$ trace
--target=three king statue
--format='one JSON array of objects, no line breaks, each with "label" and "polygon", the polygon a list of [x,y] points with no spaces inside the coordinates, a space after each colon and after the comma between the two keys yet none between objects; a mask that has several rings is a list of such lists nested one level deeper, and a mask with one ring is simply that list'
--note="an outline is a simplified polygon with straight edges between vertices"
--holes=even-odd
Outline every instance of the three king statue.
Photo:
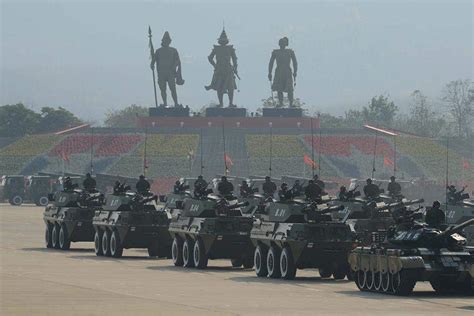
[{"label": "three king statue", "polygon": [[[213,66],[214,70],[211,82],[208,86],[204,86],[206,90],[216,90],[219,102],[219,107],[224,107],[223,100],[224,94],[228,95],[229,103],[229,107],[236,107],[233,102],[234,96],[234,92],[237,88],[235,78],[240,79],[237,69],[237,58],[235,50],[233,46],[229,44],[229,40],[224,29],[218,39],[218,45],[214,45],[210,55],[208,57],[209,63]],[[151,57],[151,62],[150,66],[153,72],[153,79],[155,67],[158,75],[158,83],[163,101],[163,106],[167,107],[167,86],[169,87],[174,103],[175,107],[179,106],[176,88],[176,85],[183,85],[184,81],[182,77],[181,68],[181,64],[178,52],[175,48],[170,47],[171,39],[169,33],[165,32],[162,39],[160,48],[153,52],[153,45],[151,41],[151,30],[149,30]],[[273,81],[271,85],[272,93],[276,90],[278,97],[278,107],[284,107],[284,98],[283,94],[287,93],[289,104],[293,108],[293,95],[297,72],[297,62],[295,54],[293,50],[287,48],[289,41],[286,37],[279,40],[279,44],[280,48],[273,50],[268,67],[268,80]],[[273,70],[273,66],[276,61],[276,67],[274,76],[272,76]],[[155,99],[156,97],[156,84],[155,87]]]}]

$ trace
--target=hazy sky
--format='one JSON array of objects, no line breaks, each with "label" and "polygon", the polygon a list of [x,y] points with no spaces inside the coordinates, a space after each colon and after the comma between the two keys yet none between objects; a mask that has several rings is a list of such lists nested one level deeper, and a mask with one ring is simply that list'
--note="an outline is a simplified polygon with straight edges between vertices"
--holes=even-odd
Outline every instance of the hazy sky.
[{"label": "hazy sky", "polygon": [[235,102],[254,111],[271,92],[267,76],[268,60],[280,37],[287,35],[299,61],[299,73],[295,95],[305,101],[312,111],[319,110],[340,114],[349,106],[363,106],[374,95],[387,93],[401,105],[405,104],[411,92],[417,88],[434,99],[438,98],[443,85],[451,80],[473,78],[473,1],[271,1],[91,1],[1,1],[1,87],[0,104],[22,102],[37,109],[43,106],[63,106],[87,120],[100,120],[108,110],[120,108],[133,103],[152,106],[154,102],[147,33],[148,24],[153,29],[155,49],[159,47],[163,32],[168,30],[173,40],[172,45],[179,50],[183,64],[183,76],[186,82],[178,91],[181,103],[197,109],[217,99],[214,91],[205,91],[203,87],[211,81],[212,69],[206,60],[221,31],[224,20],[227,33],[237,52],[241,80]]}]

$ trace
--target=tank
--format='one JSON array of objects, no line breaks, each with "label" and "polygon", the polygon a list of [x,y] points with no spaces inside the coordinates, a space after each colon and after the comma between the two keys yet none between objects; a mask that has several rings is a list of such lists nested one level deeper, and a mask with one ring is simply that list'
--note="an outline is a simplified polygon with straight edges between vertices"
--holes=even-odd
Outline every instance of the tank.
[{"label": "tank", "polygon": [[[446,220],[447,224],[458,224],[470,219],[474,218],[474,200],[472,200],[468,194],[463,194],[462,199],[450,201],[448,204],[447,211],[445,205],[441,205],[444,212],[445,210]],[[469,246],[474,246],[474,226],[469,226],[464,229],[464,233],[466,237]]]},{"label": "tank", "polygon": [[357,286],[361,291],[368,291],[398,295],[410,295],[418,281],[429,281],[436,292],[457,292],[464,293],[473,292],[474,266],[474,253],[469,251],[466,247],[466,239],[461,235],[462,229],[474,223],[474,218],[458,225],[450,227],[444,231],[428,227],[424,224],[415,222],[409,223],[405,222],[391,229],[385,241],[380,244],[376,243],[368,247],[358,247],[352,251],[349,257],[349,262],[354,275],[354,279]]},{"label": "tank", "polygon": [[103,200],[103,195],[100,193],[88,193],[79,189],[75,189],[70,191],[59,191],[50,195],[51,203],[46,207],[43,215],[43,219],[46,225],[45,236],[46,248],[52,248],[66,250],[70,249],[71,242],[90,242],[94,241],[94,229],[92,224],[92,220],[96,209],[101,207]]},{"label": "tank", "polygon": [[146,248],[150,257],[169,257],[170,253],[171,239],[168,232],[168,227],[170,220],[169,214],[162,210],[157,210],[153,201],[157,201],[157,195],[144,196],[135,192],[130,191],[130,187],[125,187],[123,191],[119,191],[115,190],[114,193],[107,195],[105,203],[102,209],[96,211],[93,219],[95,252],[97,256],[122,257],[124,249],[137,248]]},{"label": "tank", "polygon": [[347,261],[347,257],[353,246],[353,237],[348,224],[332,220],[330,213],[340,210],[343,206],[331,206],[326,203],[311,203],[304,200],[295,199],[287,202],[270,202],[265,209],[264,213],[257,215],[251,233],[251,238],[255,247],[254,258],[254,265],[257,276],[274,278],[295,279],[297,269],[312,268],[318,268],[321,276],[327,278],[332,276],[336,279],[343,279],[349,271]]},{"label": "tank", "polygon": [[172,250],[172,258],[175,266],[194,267],[205,270],[209,259],[230,259],[233,267],[251,268],[253,264],[253,248],[250,238],[250,231],[252,227],[252,217],[243,217],[240,209],[246,203],[238,203],[237,199],[229,200],[211,194],[202,198],[186,198],[181,206],[182,211],[177,218],[173,218],[169,227],[169,231],[173,239]]}]

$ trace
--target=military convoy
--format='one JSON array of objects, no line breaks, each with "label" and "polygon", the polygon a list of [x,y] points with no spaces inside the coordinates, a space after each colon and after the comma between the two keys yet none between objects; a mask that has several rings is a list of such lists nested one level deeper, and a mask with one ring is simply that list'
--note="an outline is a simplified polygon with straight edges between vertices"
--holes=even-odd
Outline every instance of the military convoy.
[{"label": "military convoy", "polygon": [[105,201],[105,205],[101,208],[96,210],[92,222],[95,233],[93,239],[94,240],[95,252],[97,256],[121,257],[124,249],[135,248],[146,248],[150,257],[169,257],[170,251],[171,239],[168,232],[168,226],[171,219],[165,211],[157,209],[153,201],[157,202],[157,196],[151,194],[147,196],[134,192],[130,191],[130,187],[117,183],[114,189],[114,193],[107,195]]},{"label": "military convoy", "polygon": [[252,227],[252,218],[242,216],[240,208],[245,205],[234,200],[230,201],[224,198],[211,194],[198,198],[187,198],[179,205],[182,210],[178,217],[173,219],[168,228],[173,240],[171,251],[174,266],[195,267],[202,270],[207,267],[209,259],[230,259],[233,267],[251,268],[253,264],[253,248],[250,238],[250,231]]},{"label": "military convoy", "polygon": [[96,210],[102,206],[103,195],[99,193],[91,193],[78,189],[72,189],[70,190],[60,191],[50,195],[51,204],[46,207],[43,215],[43,219],[46,225],[45,236],[46,248],[52,248],[66,250],[70,248],[71,242],[90,241],[94,241],[94,229],[92,225],[92,219]]},{"label": "military convoy", "polygon": [[370,291],[398,295],[410,295],[417,281],[429,281],[436,292],[444,293],[449,292],[467,293],[474,290],[474,254],[469,252],[466,246],[466,240],[460,233],[463,228],[474,224],[474,218],[465,222],[442,231],[435,228],[430,228],[423,224],[414,222],[410,223],[404,223],[392,228],[385,242],[371,245],[370,247],[359,247],[353,250],[349,257],[350,266],[354,274],[354,279],[357,286],[361,291]]},{"label": "military convoy", "polygon": [[48,195],[51,191],[50,176],[30,176],[26,177],[22,175],[9,175],[7,176],[3,176],[0,182],[0,200],[7,200],[11,205],[18,206],[26,202],[32,202],[38,206],[46,206],[48,203]]}]

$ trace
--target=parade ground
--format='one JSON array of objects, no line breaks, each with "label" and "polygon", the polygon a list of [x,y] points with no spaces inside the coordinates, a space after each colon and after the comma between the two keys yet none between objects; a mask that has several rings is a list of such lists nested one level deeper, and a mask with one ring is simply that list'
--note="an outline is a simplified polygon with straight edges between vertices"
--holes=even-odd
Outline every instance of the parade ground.
[{"label": "parade ground", "polygon": [[293,281],[274,280],[256,277],[254,270],[230,269],[230,261],[210,261],[208,270],[199,270],[174,267],[171,260],[149,259],[146,250],[125,250],[123,259],[114,259],[94,256],[93,243],[72,243],[70,251],[49,250],[44,247],[44,225],[42,219],[43,208],[30,206],[13,207],[7,204],[0,204],[0,270],[1,276],[0,315],[178,315],[182,314],[205,315],[295,315],[304,314],[312,315],[397,314],[423,315],[434,314],[472,314],[474,310],[474,298],[466,296],[437,296],[428,283],[418,283],[412,296],[403,298],[377,294],[360,292],[353,282],[345,280],[321,279],[316,270],[298,271],[297,279]]}]

